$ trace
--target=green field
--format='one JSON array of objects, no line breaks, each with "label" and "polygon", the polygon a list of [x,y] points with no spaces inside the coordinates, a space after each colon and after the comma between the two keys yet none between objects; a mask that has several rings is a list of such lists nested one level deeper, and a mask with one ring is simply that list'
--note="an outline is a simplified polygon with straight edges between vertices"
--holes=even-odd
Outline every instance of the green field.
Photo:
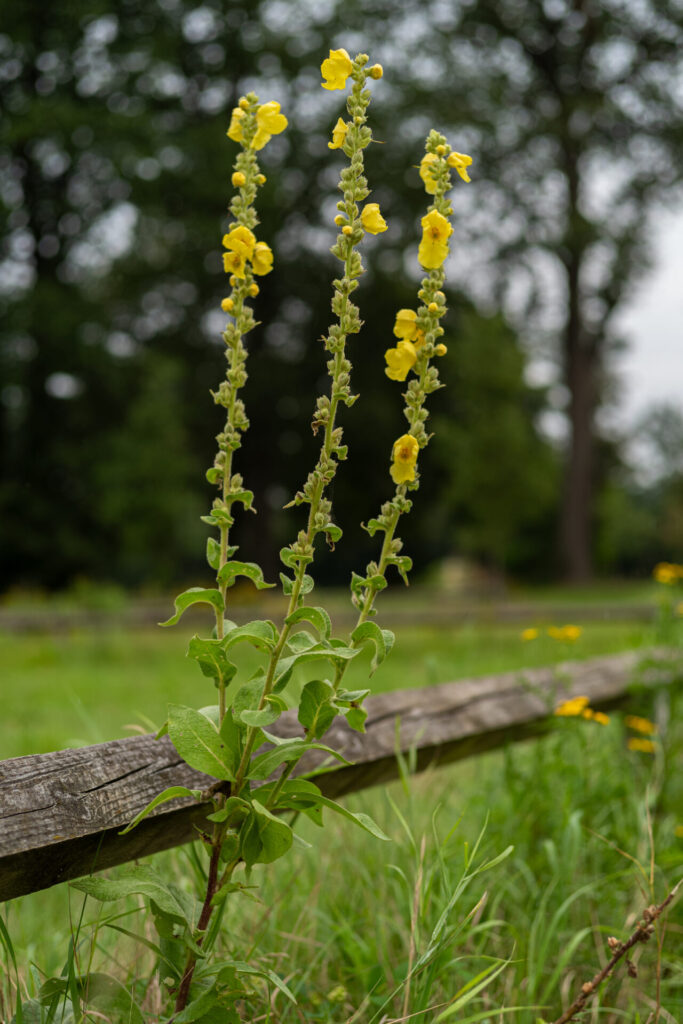
[{"label": "green field", "polygon": [[[628,750],[622,715],[613,715],[607,727],[576,719],[560,720],[550,736],[353,796],[346,805],[371,814],[393,840],[384,844],[334,817],[320,837],[309,821],[300,830],[313,849],[295,848],[271,870],[255,869],[256,901],[234,896],[225,919],[224,943],[233,953],[278,970],[298,1000],[296,1008],[278,995],[263,1021],[377,1024],[410,1015],[421,1024],[430,1024],[463,986],[497,960],[510,962],[452,1021],[529,1024],[558,1017],[563,999],[605,962],[606,936],[626,937],[643,905],[660,898],[683,874],[683,740],[680,687],[656,695],[634,696],[630,711],[656,719],[660,730],[654,755]],[[67,635],[29,634],[2,637],[3,697],[0,748],[2,758],[113,738],[163,721],[166,701],[210,704],[214,690],[184,654],[188,631],[177,630],[73,631]],[[81,966],[109,972],[133,985],[150,1021],[158,1020],[159,994],[152,954],[107,926],[105,919],[149,939],[154,935],[134,900],[100,906],[63,885],[7,904],[2,914],[16,951],[24,993],[34,994],[45,976],[61,974],[72,929],[78,932],[76,955]],[[657,639],[655,624],[586,621],[580,638],[572,646],[542,636],[524,643],[516,626],[460,626],[452,629],[404,628],[393,653],[373,679],[375,690],[388,690],[592,656],[650,644]],[[666,933],[637,951],[638,979],[630,979],[623,968],[603,990],[601,1020],[645,1022],[657,1005],[658,972],[662,1024],[683,1020],[683,903],[670,912]],[[158,856],[155,863],[179,878],[198,872],[189,847]],[[409,967],[431,944],[436,951],[405,989]],[[4,976],[4,1019],[11,1020],[10,972]],[[478,874],[477,869],[512,846],[505,859]],[[353,665],[353,681],[361,681],[366,666]],[[444,909],[451,905],[440,933],[432,938]]]}]

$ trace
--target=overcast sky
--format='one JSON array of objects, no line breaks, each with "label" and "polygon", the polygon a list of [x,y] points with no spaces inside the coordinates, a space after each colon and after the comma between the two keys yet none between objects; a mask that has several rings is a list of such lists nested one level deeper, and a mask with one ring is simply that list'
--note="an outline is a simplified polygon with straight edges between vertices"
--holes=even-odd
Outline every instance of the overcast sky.
[{"label": "overcast sky", "polygon": [[683,412],[683,210],[678,215],[662,218],[657,226],[656,265],[635,291],[632,302],[622,315],[619,322],[630,343],[628,350],[620,359],[618,365],[623,388],[620,406],[619,423],[631,426],[649,404],[666,399],[677,403]]}]

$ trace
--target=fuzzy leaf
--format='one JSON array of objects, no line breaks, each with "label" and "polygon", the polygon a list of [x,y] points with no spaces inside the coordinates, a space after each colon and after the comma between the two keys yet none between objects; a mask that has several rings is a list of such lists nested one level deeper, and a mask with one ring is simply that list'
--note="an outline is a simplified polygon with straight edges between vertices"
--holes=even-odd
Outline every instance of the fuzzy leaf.
[{"label": "fuzzy leaf", "polygon": [[282,764],[297,760],[307,751],[312,749],[321,750],[329,754],[342,763],[347,765],[351,763],[338,752],[323,744],[313,743],[300,739],[288,739],[278,744],[275,748],[253,758],[248,773],[249,778],[255,780],[265,780]]},{"label": "fuzzy leaf", "polygon": [[235,777],[230,764],[230,757],[225,741],[220,735],[216,726],[207,716],[192,708],[173,704],[169,706],[169,735],[179,755],[188,765],[217,779],[234,781]]},{"label": "fuzzy leaf", "polygon": [[194,797],[197,801],[201,796],[202,790],[191,790],[182,786],[176,786],[168,788],[154,798],[118,835],[123,835],[131,830],[153,810],[161,804],[180,797]]},{"label": "fuzzy leaf", "polygon": [[240,502],[243,504],[245,510],[256,511],[252,506],[253,504],[254,495],[252,491],[248,490],[237,491],[229,492],[226,496],[226,501],[231,503]]},{"label": "fuzzy leaf", "polygon": [[196,660],[203,674],[208,677],[228,683],[235,675],[237,667],[231,662],[227,658],[221,641],[216,639],[205,639],[195,635],[190,641],[187,652],[187,656]]},{"label": "fuzzy leaf", "polygon": [[409,582],[407,574],[412,568],[412,559],[408,556],[393,555],[387,559],[387,563],[395,565],[406,586],[408,586]]},{"label": "fuzzy leaf", "polygon": [[326,732],[336,717],[337,712],[332,703],[334,695],[334,688],[329,682],[322,680],[311,680],[303,688],[300,700],[298,714],[298,720],[306,730],[309,738],[318,739]]},{"label": "fuzzy leaf", "polygon": [[276,721],[287,707],[286,702],[276,694],[272,694],[265,697],[266,707],[259,710],[243,710],[240,715],[240,720],[246,724],[253,727],[262,727],[267,726]]},{"label": "fuzzy leaf", "polygon": [[222,642],[226,651],[236,644],[245,641],[260,650],[270,652],[276,644],[278,639],[278,632],[273,622],[269,620],[255,620],[231,630]]},{"label": "fuzzy leaf", "polygon": [[222,613],[224,609],[223,599],[219,590],[214,589],[197,588],[191,588],[179,595],[175,600],[175,614],[166,621],[159,624],[164,627],[170,626],[176,624],[185,610],[192,605],[198,603],[206,603],[210,604],[215,608],[217,612]]},{"label": "fuzzy leaf", "polygon": [[321,607],[309,607],[305,606],[297,609],[284,620],[289,625],[293,625],[301,621],[308,621],[314,626],[322,639],[328,639],[331,632],[331,623],[330,618],[326,610]]},{"label": "fuzzy leaf", "polygon": [[353,645],[358,647],[367,642],[374,644],[375,652],[371,661],[371,675],[375,672],[393,646],[394,640],[394,634],[388,630],[382,630],[373,622],[366,621],[355,628],[351,635]]},{"label": "fuzzy leaf", "polygon": [[251,812],[241,831],[241,854],[249,868],[255,863],[270,863],[282,857],[291,847],[293,840],[292,830],[282,819],[277,818],[258,802],[254,799]]},{"label": "fuzzy leaf", "polygon": [[237,561],[228,561],[219,570],[217,579],[220,584],[225,584],[229,588],[234,585],[238,576],[243,576],[249,579],[258,590],[274,587],[276,585],[265,582],[262,570],[256,563],[252,563]]},{"label": "fuzzy leaf", "polygon": [[68,883],[74,888],[91,896],[101,902],[113,901],[129,895],[143,895],[153,900],[163,912],[186,922],[191,928],[195,927],[199,918],[200,908],[199,902],[178,887],[167,882],[149,865],[139,865],[128,869],[123,877],[116,879],[107,879],[100,877],[90,876]]},{"label": "fuzzy leaf", "polygon": [[212,569],[218,570],[220,563],[220,544],[214,537],[208,537],[207,540],[206,556],[207,562]]}]

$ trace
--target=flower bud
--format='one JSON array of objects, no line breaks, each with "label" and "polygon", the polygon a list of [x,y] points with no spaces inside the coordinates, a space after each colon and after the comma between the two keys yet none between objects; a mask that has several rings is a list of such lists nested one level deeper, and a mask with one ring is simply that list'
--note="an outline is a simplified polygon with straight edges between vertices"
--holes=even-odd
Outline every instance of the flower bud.
[{"label": "flower bud", "polygon": [[243,172],[238,171],[233,173],[231,181],[234,187],[242,187],[246,182],[246,177]]},{"label": "flower bud", "polygon": [[438,144],[436,151],[439,156],[443,156],[447,153],[448,149],[447,145],[441,144],[439,146]]},{"label": "flower bud", "polygon": [[259,174],[256,179],[258,184],[261,185],[265,184],[267,179],[265,175],[263,174]]},{"label": "flower bud", "polygon": [[441,291],[437,291],[434,295],[434,300],[440,304],[440,305],[444,305],[446,301],[446,295]]},{"label": "flower bud", "polygon": [[343,215],[339,214],[335,216],[334,221],[335,225],[339,226],[340,227],[344,224],[346,219]]},{"label": "flower bud", "polygon": [[233,298],[227,297],[222,300],[221,304],[221,308],[224,312],[228,313],[232,311],[234,307],[234,303]]},{"label": "flower bud", "polygon": [[447,352],[447,347],[444,343],[440,343],[435,346],[434,353],[438,356],[445,356]]},{"label": "flower bud", "polygon": [[342,233],[347,236],[351,235],[353,231],[353,228],[349,225],[347,224],[342,227]]},{"label": "flower bud", "polygon": [[229,279],[229,284],[230,282],[231,287],[235,287],[237,285],[238,281],[237,277],[235,275],[231,275]]},{"label": "flower bud", "polygon": [[248,292],[250,296],[254,297],[258,295],[260,290],[258,285],[254,282],[248,287]]},{"label": "flower bud", "polygon": [[431,313],[437,313],[439,309],[439,307],[437,303],[433,301],[429,303],[428,307],[428,311]]},{"label": "flower bud", "polygon": [[239,99],[238,106],[243,110],[247,110],[249,106],[249,102],[245,96],[243,96]]},{"label": "flower bud", "polygon": [[383,74],[383,68],[381,64],[377,63],[369,69],[369,74],[372,79],[378,80],[382,78]]}]

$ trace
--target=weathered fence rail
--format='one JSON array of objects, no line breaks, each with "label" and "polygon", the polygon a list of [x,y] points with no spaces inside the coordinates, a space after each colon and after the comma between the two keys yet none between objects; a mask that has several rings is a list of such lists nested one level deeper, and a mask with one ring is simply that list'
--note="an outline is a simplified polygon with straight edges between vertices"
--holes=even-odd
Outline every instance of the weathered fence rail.
[{"label": "weathered fence rail", "polygon": [[[157,794],[172,784],[205,789],[213,780],[189,768],[180,759],[167,736],[159,741],[147,734],[82,748],[16,758],[0,763],[0,900],[9,899],[190,841],[203,821],[207,807],[182,799],[163,806],[124,837],[117,833]],[[557,702],[573,695],[586,694],[595,708],[607,710],[625,701],[635,677],[644,685],[663,685],[680,676],[680,663],[672,653],[661,652],[645,663],[642,653],[630,652],[586,661],[452,682],[424,689],[398,691],[369,698],[367,732],[363,735],[350,731],[343,720],[334,724],[325,739],[355,763],[320,775],[316,780],[325,794],[336,798],[397,777],[397,751],[415,750],[417,769],[460,759],[544,732],[552,721],[550,713]],[[285,713],[273,729],[281,735],[301,735],[301,727],[291,714]],[[299,773],[321,766],[321,755],[311,753],[299,766]]]}]

